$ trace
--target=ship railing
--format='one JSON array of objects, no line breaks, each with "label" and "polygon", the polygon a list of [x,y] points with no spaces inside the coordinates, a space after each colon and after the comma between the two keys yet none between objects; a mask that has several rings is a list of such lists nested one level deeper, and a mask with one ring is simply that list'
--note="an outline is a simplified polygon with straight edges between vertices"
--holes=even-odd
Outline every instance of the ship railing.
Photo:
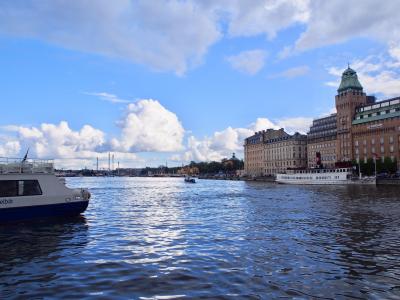
[{"label": "ship railing", "polygon": [[34,159],[12,158],[4,157],[0,157],[0,174],[20,174],[24,173],[31,174],[54,174],[54,160]]}]

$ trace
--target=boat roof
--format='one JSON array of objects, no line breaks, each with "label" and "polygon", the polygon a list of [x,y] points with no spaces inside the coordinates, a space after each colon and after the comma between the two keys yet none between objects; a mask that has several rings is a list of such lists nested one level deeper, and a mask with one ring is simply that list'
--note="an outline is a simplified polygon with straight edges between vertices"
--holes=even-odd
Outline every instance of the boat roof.
[{"label": "boat roof", "polygon": [[4,157],[0,157],[0,174],[54,174],[54,160],[33,159],[13,158]]}]

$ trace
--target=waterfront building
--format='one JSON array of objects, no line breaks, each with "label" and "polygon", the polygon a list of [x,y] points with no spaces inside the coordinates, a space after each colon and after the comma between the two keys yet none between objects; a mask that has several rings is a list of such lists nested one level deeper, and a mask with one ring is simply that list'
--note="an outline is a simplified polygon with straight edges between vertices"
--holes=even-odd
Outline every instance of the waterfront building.
[{"label": "waterfront building", "polygon": [[[326,117],[315,119],[306,137],[306,145],[302,135],[296,134],[292,136],[287,134],[283,129],[277,130],[270,129],[266,131],[258,132],[245,140],[245,171],[249,176],[271,175],[292,168],[300,168],[307,166],[311,168],[349,167],[354,161],[366,163],[374,159],[379,159],[388,164],[397,164],[398,169],[400,165],[400,97],[384,100],[377,102],[375,97],[366,95],[355,71],[349,67],[342,74],[341,81],[335,99],[336,113]],[[307,149],[305,154],[302,154],[303,149]],[[308,157],[304,164],[303,160]]]},{"label": "waterfront building", "polygon": [[354,157],[353,146],[352,123],[356,113],[356,109],[359,107],[375,101],[375,97],[369,97],[363,92],[363,88],[360,83],[356,72],[349,67],[343,72],[340,85],[337,91],[338,93],[335,97],[335,101],[337,113],[336,119],[337,123],[337,133],[336,154],[338,162],[350,162]]},{"label": "waterfront building", "polygon": [[283,129],[279,129],[284,134],[280,134],[276,137],[268,138],[265,133],[264,148],[264,175],[273,175],[277,173],[286,171],[288,169],[292,169],[307,168],[307,136],[296,132],[295,134],[291,135],[287,134]]},{"label": "waterfront building", "polygon": [[337,117],[336,113],[329,116],[320,118],[313,120],[313,123],[307,135],[307,150],[308,166],[309,168],[324,167],[331,168],[335,167],[336,159],[336,151],[337,129]]},{"label": "waterfront building", "polygon": [[335,98],[336,102],[337,116],[337,159],[338,163],[354,161],[361,161],[366,163],[370,159],[389,159],[393,163],[399,160],[400,106],[400,97],[376,102],[375,96],[368,96],[363,92],[363,88],[358,80],[356,72],[350,68],[343,72],[341,83],[338,90],[338,94]]},{"label": "waterfront building", "polygon": [[260,131],[245,139],[244,150],[244,159],[245,163],[244,168],[247,175],[252,176],[263,176],[263,144],[264,132]]},{"label": "waterfront building", "polygon": [[400,151],[400,97],[394,98],[362,106],[357,108],[355,117],[352,123],[352,131],[354,142],[353,146],[354,160],[365,162],[369,159],[374,157],[379,159],[390,158],[391,161],[399,163]]},{"label": "waterfront building", "polygon": [[258,132],[245,140],[245,170],[247,175],[254,176],[261,176],[272,175],[290,169],[305,168],[307,165],[307,136],[297,133],[291,135],[285,132],[283,128],[278,130],[270,129]]}]

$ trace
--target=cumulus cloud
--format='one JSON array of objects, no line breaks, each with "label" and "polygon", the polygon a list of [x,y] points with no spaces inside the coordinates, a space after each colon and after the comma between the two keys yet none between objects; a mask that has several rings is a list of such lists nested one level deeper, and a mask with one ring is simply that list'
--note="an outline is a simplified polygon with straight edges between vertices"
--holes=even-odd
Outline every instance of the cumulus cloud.
[{"label": "cumulus cloud", "polygon": [[122,151],[141,152],[169,152],[182,150],[182,143],[185,131],[177,116],[172,112],[163,107],[158,101],[150,99],[145,99],[128,105],[125,117],[117,123],[122,130],[120,139],[112,139],[111,144],[112,148]]},{"label": "cumulus cloud", "polygon": [[309,0],[281,0],[273,1],[257,0],[253,1],[225,0],[215,1],[175,0],[163,1],[156,4],[145,0],[125,0],[121,1],[95,0],[76,1],[48,0],[39,1],[31,0],[17,0],[0,2],[0,32],[5,34],[38,39],[67,48],[121,58],[150,67],[155,70],[172,71],[179,75],[183,74],[189,69],[201,63],[210,46],[220,40],[224,33],[222,29],[226,24],[229,37],[253,36],[264,34],[270,39],[275,37],[277,32],[294,24],[307,22],[309,15]]},{"label": "cumulus cloud", "polygon": [[[359,59],[354,61],[350,66],[358,73],[359,80],[367,93],[372,94],[378,94],[387,97],[391,97],[398,96],[400,92],[400,70],[399,72],[400,62],[397,56],[397,48],[390,49],[388,54],[384,55],[371,55],[363,59]],[[326,84],[333,87],[338,88],[340,83],[340,79],[343,72],[343,67],[329,67],[328,72],[335,77],[335,80],[327,82]]]},{"label": "cumulus cloud", "polygon": [[306,23],[309,17],[309,0],[287,0],[267,1],[263,0],[247,1],[234,0],[232,1],[226,1],[223,3],[224,9],[228,14],[228,31],[231,36],[252,36],[262,34],[266,34],[269,39],[274,38],[279,31],[297,23]]},{"label": "cumulus cloud", "polygon": [[254,75],[262,69],[264,65],[266,56],[266,52],[257,48],[256,50],[243,51],[236,55],[228,56],[226,59],[231,65],[234,69],[250,75]]},{"label": "cumulus cloud", "polygon": [[9,2],[0,2],[0,32],[8,34],[39,39],[68,48],[126,59],[131,61],[149,66],[155,70],[173,71],[181,75],[189,68],[200,63],[209,46],[216,42],[221,35],[212,16],[204,11],[193,1],[181,1],[177,0],[165,1],[156,5],[152,2],[144,0],[130,1],[87,0],[81,1],[45,0],[41,1],[29,0],[21,1],[17,0]]},{"label": "cumulus cloud", "polygon": [[[15,134],[12,138],[16,140],[4,144],[0,143],[0,154],[4,156],[11,156],[15,157],[20,156],[29,148],[29,156],[33,158],[51,159],[56,158],[57,167],[66,167],[83,168],[84,166],[91,167],[97,156],[100,159],[106,159],[108,154],[99,150],[106,142],[104,133],[100,130],[96,129],[89,125],[85,125],[79,130],[73,130],[66,121],[62,121],[58,124],[54,124],[44,123],[37,127],[17,126],[16,125],[3,127],[2,129]],[[130,158],[135,159],[134,153]]]},{"label": "cumulus cloud", "polygon": [[161,105],[158,101],[150,99],[143,99],[127,106],[125,114],[116,124],[121,128],[121,132],[116,138],[107,138],[104,132],[89,125],[85,125],[78,130],[72,129],[66,121],[55,124],[44,123],[39,126],[21,126],[15,125],[3,126],[1,130],[14,133],[12,137],[8,135],[0,138],[0,156],[18,156],[22,150],[31,149],[30,156],[40,158],[56,158],[57,167],[71,168],[94,167],[96,158],[101,159],[100,167],[107,167],[108,155],[109,151],[115,154],[116,160],[123,164],[130,161],[129,166],[145,165],[146,161],[135,153],[140,152],[170,152],[174,161],[188,161],[192,160],[201,161],[219,160],[230,155],[234,152],[241,154],[243,150],[243,143],[245,138],[258,131],[270,128],[277,129],[284,127],[288,133],[293,133],[297,131],[305,133],[312,120],[308,118],[283,118],[272,121],[267,118],[259,118],[244,128],[229,127],[223,130],[215,132],[211,135],[200,138],[190,135],[187,139],[187,146],[183,146],[185,131],[181,123],[176,115]]},{"label": "cumulus cloud", "polygon": [[[223,37],[225,27],[227,36],[232,38],[265,35],[270,39],[274,38],[279,31],[298,24],[303,24],[305,29],[294,45],[287,45],[279,55],[282,59],[292,53],[343,42],[355,37],[361,37],[383,41],[389,45],[400,44],[400,19],[397,14],[400,8],[399,0],[386,0],[384,5],[379,5],[376,0],[365,0],[354,9],[349,9],[348,1],[342,0],[331,1],[319,0],[278,0],[274,1],[258,0],[251,1],[229,0],[212,1],[178,0],[163,1],[154,5],[152,1],[140,0],[126,0],[114,2],[105,0],[65,1],[61,0],[16,0],[0,2],[0,33],[38,39],[67,48],[125,59],[161,71],[172,71],[179,75],[201,63],[209,48]],[[254,65],[249,72],[257,72],[259,64]]]},{"label": "cumulus cloud", "polygon": [[304,50],[343,42],[355,37],[360,37],[371,38],[386,42],[400,41],[400,32],[398,29],[400,26],[400,20],[397,13],[400,8],[400,2],[397,0],[386,0],[382,6],[375,0],[365,0],[354,9],[349,9],[349,2],[345,0],[328,1],[320,0],[311,1],[310,10],[310,17],[307,23],[307,29],[302,33],[295,46],[297,50]]},{"label": "cumulus cloud", "polygon": [[400,67],[400,42],[399,44],[393,43],[391,43],[388,51],[391,57],[394,61],[392,66],[395,67]]},{"label": "cumulus cloud", "polygon": [[[276,129],[284,128],[289,133],[299,132],[303,133],[307,132],[312,122],[312,118],[297,117],[295,118],[285,118],[274,121],[272,121],[267,118],[257,118],[255,121],[245,128],[237,128],[229,127],[221,131],[217,131],[213,135],[205,137],[201,139],[191,136],[188,139],[187,149],[180,158],[181,160],[188,161],[194,160],[195,161],[217,161],[230,156],[234,152],[242,156],[244,139],[254,134],[254,132],[271,128]],[[173,157],[179,161],[178,157]]]},{"label": "cumulus cloud", "polygon": [[296,117],[292,118],[284,118],[277,121],[277,125],[281,128],[285,128],[286,131],[290,133],[299,132],[304,134],[305,133],[309,130],[309,128],[312,123],[313,118],[301,117]]},{"label": "cumulus cloud", "polygon": [[0,139],[0,156],[16,156],[21,155],[21,151],[30,148],[30,157],[43,158],[56,158],[62,167],[92,165],[97,156],[100,160],[107,160],[109,151],[113,152],[120,162],[129,160],[144,163],[135,153],[140,152],[167,152],[182,151],[183,145],[184,129],[176,115],[161,105],[157,100],[148,100],[142,100],[129,104],[123,118],[116,123],[121,129],[120,135],[113,138],[107,139],[104,132],[89,125],[84,125],[80,130],[73,130],[65,120],[57,124],[44,123],[39,126],[31,126],[11,125],[1,127],[2,131],[15,134],[12,136],[6,135]]},{"label": "cumulus cloud", "polygon": [[5,140],[1,141],[0,139],[0,157],[15,157],[21,150],[21,146],[18,140]]},{"label": "cumulus cloud", "polygon": [[92,156],[98,146],[99,147],[105,143],[105,136],[103,132],[88,125],[84,125],[78,132],[71,129],[66,121],[63,121],[58,124],[52,124],[44,123],[39,127],[14,126],[9,128],[9,130],[16,131],[18,139],[26,148],[30,147],[33,151],[34,155],[40,158],[49,158],[53,157],[64,158],[87,157]]},{"label": "cumulus cloud", "polygon": [[99,97],[101,100],[116,104],[121,103],[127,103],[131,101],[123,99],[122,99],[117,96],[116,95],[104,92],[85,92],[84,94],[88,95],[95,96]]}]

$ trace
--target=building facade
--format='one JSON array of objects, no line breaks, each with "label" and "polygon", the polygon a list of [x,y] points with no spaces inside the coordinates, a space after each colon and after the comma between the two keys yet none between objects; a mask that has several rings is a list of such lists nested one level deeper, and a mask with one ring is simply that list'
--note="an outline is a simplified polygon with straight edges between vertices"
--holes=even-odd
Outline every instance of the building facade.
[{"label": "building facade", "polygon": [[[337,95],[335,97],[335,102],[337,113],[325,118],[315,119],[308,134],[308,167],[319,167],[318,161],[322,167],[332,167],[343,164],[350,164],[355,161],[362,161],[367,162],[368,159],[380,158],[381,159],[388,158],[399,163],[400,153],[399,154],[400,144],[399,136],[400,128],[400,97],[376,102],[376,98],[365,94],[355,71],[348,67],[343,73]],[[333,125],[336,120],[336,126]]]},{"label": "building facade", "polygon": [[264,176],[273,175],[280,172],[283,172],[288,169],[303,168],[307,167],[307,136],[297,133],[291,135],[287,133],[282,129],[277,130],[271,129],[258,132],[245,140],[245,170],[247,175],[252,176]]},{"label": "building facade", "polygon": [[245,173],[249,176],[263,176],[263,161],[264,151],[263,153],[264,131],[258,131],[254,135],[249,137],[245,139],[244,148],[244,167]]},{"label": "building facade", "polygon": [[264,149],[264,175],[274,175],[285,171],[288,169],[301,169],[307,167],[307,136],[297,133],[290,135],[285,132],[285,135],[278,137],[269,139],[265,138]]},{"label": "building facade", "polygon": [[311,168],[321,167],[334,168],[337,160],[336,154],[336,150],[337,144],[336,145],[337,135],[337,114],[332,114],[329,116],[313,120],[313,123],[307,135],[307,149],[308,167]]},{"label": "building facade", "polygon": [[332,168],[336,166],[349,166],[356,161],[365,163],[370,160],[380,159],[391,164],[397,163],[397,168],[400,168],[400,97],[385,100],[377,102],[375,97],[366,95],[355,71],[348,67],[342,74],[341,82],[335,97],[335,104],[337,113],[326,117],[315,119],[306,137],[300,134],[289,135],[283,129],[277,130],[270,129],[265,131],[258,132],[245,140],[245,168],[246,174],[251,176],[270,175],[290,169],[297,168]]},{"label": "building facade", "polygon": [[386,158],[390,158],[391,161],[399,163],[400,153],[400,97],[390,99],[372,104],[362,106],[356,109],[356,114],[352,124],[352,130],[354,142],[353,147],[354,159],[358,161],[362,161],[366,163],[368,159],[372,158],[384,160]]}]

